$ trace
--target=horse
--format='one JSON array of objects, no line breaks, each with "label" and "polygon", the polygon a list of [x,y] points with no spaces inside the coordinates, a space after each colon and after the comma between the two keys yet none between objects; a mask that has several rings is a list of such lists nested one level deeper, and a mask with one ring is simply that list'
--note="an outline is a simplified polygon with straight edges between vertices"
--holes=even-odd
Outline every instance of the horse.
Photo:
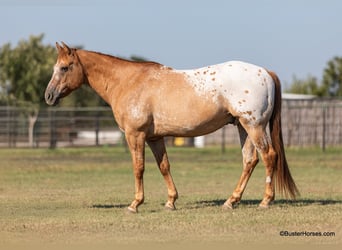
[{"label": "horse", "polygon": [[275,198],[275,189],[289,198],[295,199],[299,192],[290,172],[285,154],[281,124],[281,87],[279,79],[275,73],[264,68],[246,62],[232,61],[191,70],[178,70],[153,62],[135,62],[96,52],[68,47],[64,42],[56,44],[58,55],[51,79],[45,91],[45,100],[48,105],[56,105],[61,98],[65,97],[83,84],[88,84],[111,108],[118,126],[124,133],[132,159],[135,182],[135,196],[128,208],[128,212],[137,213],[139,207],[144,201],[144,190],[143,179],[145,159],[145,142],[151,148],[160,171],[166,183],[168,196],[165,209],[176,210],[175,201],[179,196],[170,171],[170,165],[164,141],[164,136],[193,137],[208,134],[228,124],[233,124],[237,126],[240,138],[243,162],[242,174],[233,193],[224,203],[222,207],[226,209],[235,208],[240,201],[249,179],[261,156],[266,172],[265,191],[259,207],[266,209]]}]

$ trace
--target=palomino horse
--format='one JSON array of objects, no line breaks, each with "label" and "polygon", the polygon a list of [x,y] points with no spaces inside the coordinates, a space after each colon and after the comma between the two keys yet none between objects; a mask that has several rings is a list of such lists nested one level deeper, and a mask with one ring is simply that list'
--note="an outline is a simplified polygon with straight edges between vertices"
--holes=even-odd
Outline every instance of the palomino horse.
[{"label": "palomino horse", "polygon": [[60,99],[79,87],[84,83],[88,84],[111,106],[115,119],[125,135],[131,153],[135,178],[135,198],[128,208],[130,212],[137,212],[138,206],[144,202],[143,174],[144,174],[145,142],[150,146],[167,186],[168,196],[165,207],[173,211],[178,194],[170,172],[170,167],[163,137],[168,136],[175,136],[190,137],[203,135],[214,131],[229,123],[237,125],[240,137],[243,157],[243,169],[242,174],[234,191],[224,204],[223,208],[233,208],[239,202],[260,155],[266,169],[265,193],[259,207],[267,207],[275,198],[275,182],[279,191],[293,198],[299,193],[291,176],[285,156],[281,126],[281,87],[278,77],[272,72],[258,66],[238,61],[233,61],[192,70],[175,70],[157,63],[149,62],[133,62],[94,52],[70,48],[65,44],[60,45],[56,43],[58,55],[53,74],[45,93],[46,102],[50,105],[56,105]]}]

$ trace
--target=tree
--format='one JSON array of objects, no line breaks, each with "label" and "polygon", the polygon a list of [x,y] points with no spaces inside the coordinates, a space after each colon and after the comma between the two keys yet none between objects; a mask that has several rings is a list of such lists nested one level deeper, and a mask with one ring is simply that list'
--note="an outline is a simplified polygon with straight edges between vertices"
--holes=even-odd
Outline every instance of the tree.
[{"label": "tree", "polygon": [[141,56],[133,55],[129,57],[129,59],[136,62],[144,62],[149,61],[147,59]]},{"label": "tree", "polygon": [[5,44],[4,46],[0,48],[0,79],[2,99],[11,105],[21,106],[25,108],[28,116],[29,124],[29,142],[32,147],[33,145],[33,129],[38,116],[40,106],[44,104],[44,94],[45,88],[51,77],[51,75],[56,56],[56,52],[54,47],[49,45],[44,45],[42,42],[44,35],[42,34],[37,36],[30,36],[28,40],[21,40],[15,48],[12,48],[10,43]]},{"label": "tree", "polygon": [[341,97],[342,95],[342,57],[340,57],[336,56],[327,63],[327,67],[324,69],[323,78],[322,93],[323,91],[324,96],[337,97],[337,96]]},{"label": "tree", "polygon": [[290,93],[299,94],[316,95],[320,96],[321,94],[321,89],[317,81],[317,78],[314,77],[310,75],[304,80],[299,79],[295,76],[293,77],[293,81],[290,87],[291,88],[286,89],[285,92]]}]

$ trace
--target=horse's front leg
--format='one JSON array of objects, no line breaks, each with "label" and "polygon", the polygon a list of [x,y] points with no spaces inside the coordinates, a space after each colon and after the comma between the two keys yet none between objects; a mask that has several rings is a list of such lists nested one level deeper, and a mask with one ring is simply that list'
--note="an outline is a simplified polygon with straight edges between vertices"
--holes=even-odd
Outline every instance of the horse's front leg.
[{"label": "horse's front leg", "polygon": [[128,208],[129,212],[138,213],[138,206],[144,202],[144,194],[143,179],[145,159],[145,133],[126,133],[126,137],[127,143],[131,153],[132,158],[133,168],[135,179],[135,198],[131,204]]},{"label": "horse's front leg", "polygon": [[170,171],[170,167],[164,141],[163,138],[159,138],[161,139],[150,141],[148,140],[147,142],[151,149],[154,155],[161,173],[163,176],[167,186],[168,192],[168,200],[165,205],[166,208],[171,210],[175,210],[175,202],[178,197],[178,193],[172,178]]}]

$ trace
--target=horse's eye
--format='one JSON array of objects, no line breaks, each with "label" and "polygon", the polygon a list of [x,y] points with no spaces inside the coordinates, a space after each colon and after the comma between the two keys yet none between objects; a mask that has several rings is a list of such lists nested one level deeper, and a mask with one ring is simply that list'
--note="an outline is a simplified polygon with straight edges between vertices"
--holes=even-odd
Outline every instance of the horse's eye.
[{"label": "horse's eye", "polygon": [[62,68],[61,66],[61,71],[65,73],[66,72],[68,71],[68,67],[64,66]]}]

